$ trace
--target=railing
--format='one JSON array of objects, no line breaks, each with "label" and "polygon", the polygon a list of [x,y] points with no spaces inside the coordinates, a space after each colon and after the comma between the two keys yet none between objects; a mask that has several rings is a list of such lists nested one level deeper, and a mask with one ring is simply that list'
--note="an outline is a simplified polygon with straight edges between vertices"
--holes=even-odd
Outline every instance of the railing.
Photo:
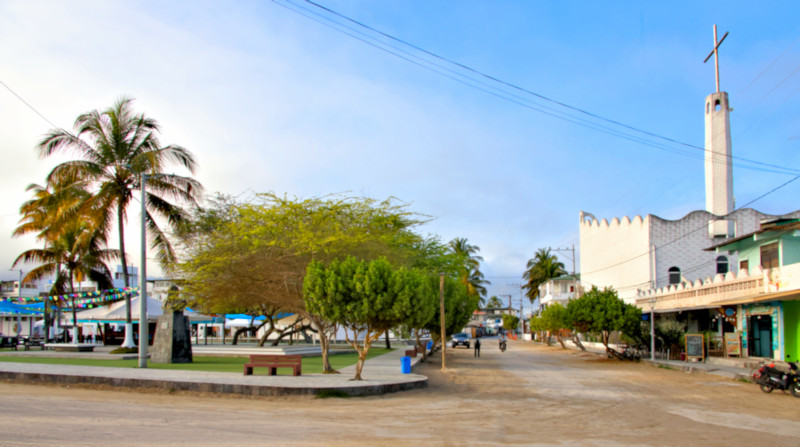
[{"label": "railing", "polygon": [[676,310],[713,305],[714,303],[745,298],[757,298],[770,293],[789,290],[800,289],[800,263],[779,268],[767,269],[755,268],[753,274],[743,271],[737,274],[730,272],[725,275],[718,274],[713,278],[663,287],[662,288],[639,291],[635,304],[644,311]]}]

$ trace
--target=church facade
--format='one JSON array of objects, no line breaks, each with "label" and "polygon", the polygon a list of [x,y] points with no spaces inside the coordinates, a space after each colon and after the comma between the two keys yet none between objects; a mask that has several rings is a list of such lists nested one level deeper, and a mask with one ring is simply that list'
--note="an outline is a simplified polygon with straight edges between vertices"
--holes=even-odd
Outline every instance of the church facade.
[{"label": "church facade", "polygon": [[684,282],[691,282],[721,274],[738,271],[739,263],[736,254],[718,254],[704,250],[726,239],[712,234],[709,228],[720,227],[731,230],[731,236],[751,233],[758,230],[762,221],[786,217],[800,217],[800,211],[781,216],[769,215],[747,208],[735,211],[725,216],[718,216],[703,210],[694,211],[677,220],[664,219],[655,215],[635,216],[632,220],[628,217],[598,220],[593,214],[580,212],[580,262],[581,282],[585,288],[598,287],[613,287],[624,301],[632,305],[643,290],[654,289]]},{"label": "church facade", "polygon": [[[766,214],[750,208],[735,209],[733,197],[732,152],[728,93],[719,91],[719,76],[717,67],[717,91],[706,97],[704,110],[705,132],[705,181],[706,209],[694,211],[677,220],[668,220],[655,215],[602,219],[584,211],[580,212],[580,274],[583,287],[613,288],[624,301],[654,315],[656,321],[670,319],[682,322],[689,333],[705,333],[706,351],[739,356],[754,356],[796,361],[800,355],[800,282],[786,280],[796,270],[800,278],[800,241],[800,230],[793,229],[774,241],[762,240],[777,223],[800,219],[800,210],[781,215]],[[730,242],[748,237],[755,248],[742,250]],[[715,26],[715,63],[717,47]]]}]

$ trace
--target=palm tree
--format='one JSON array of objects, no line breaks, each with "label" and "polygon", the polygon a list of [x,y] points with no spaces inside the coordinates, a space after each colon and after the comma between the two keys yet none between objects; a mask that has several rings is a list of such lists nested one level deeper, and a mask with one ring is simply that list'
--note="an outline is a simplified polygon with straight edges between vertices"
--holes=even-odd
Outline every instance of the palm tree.
[{"label": "palm tree", "polygon": [[488,301],[487,306],[489,308],[502,308],[503,306],[501,299],[496,296],[492,296]]},{"label": "palm tree", "polygon": [[479,246],[470,245],[466,238],[456,238],[449,242],[449,247],[450,253],[454,255],[462,266],[460,276],[461,282],[466,286],[468,294],[481,296],[481,305],[483,305],[487,290],[485,286],[492,283],[487,281],[482,273],[479,269],[480,263],[484,259],[477,254],[480,250]]},{"label": "palm tree", "polygon": [[[40,156],[45,157],[58,153],[73,152],[81,158],[57,165],[48,176],[48,183],[57,183],[65,179],[84,179],[93,187],[92,198],[86,201],[84,209],[104,235],[109,234],[115,216],[118,230],[120,258],[126,287],[130,287],[124,234],[127,209],[134,197],[134,192],[140,189],[142,175],[155,176],[147,179],[147,189],[145,221],[157,259],[164,265],[174,262],[176,257],[169,240],[152,215],[165,219],[173,229],[186,220],[183,210],[169,200],[195,205],[202,188],[199,182],[190,177],[162,174],[168,164],[176,164],[194,173],[196,166],[193,155],[186,149],[177,145],[161,146],[157,137],[159,126],[156,121],[141,114],[135,115],[132,109],[132,99],[122,98],[111,107],[101,112],[96,110],[80,115],[74,123],[75,134],[62,129],[51,130],[39,144]],[[126,295],[126,321],[128,330],[132,327],[131,320],[130,297]]]},{"label": "palm tree", "polygon": [[102,233],[91,227],[91,221],[77,217],[57,228],[52,228],[48,238],[48,243],[44,249],[33,249],[20,254],[14,263],[14,267],[21,263],[35,262],[41,264],[26,275],[25,280],[36,281],[56,272],[57,282],[68,281],[70,293],[74,294],[72,300],[73,322],[77,322],[76,317],[74,280],[80,283],[87,278],[98,283],[98,288],[110,288],[112,281],[110,272],[105,262],[118,258],[118,251],[105,248],[105,239]]},{"label": "palm tree", "polygon": [[523,274],[524,285],[521,287],[526,290],[525,294],[529,299],[532,302],[539,296],[539,286],[552,278],[567,274],[563,263],[558,261],[557,257],[551,253],[549,248],[540,248],[535,254],[534,258],[528,260],[527,264],[527,268]]}]

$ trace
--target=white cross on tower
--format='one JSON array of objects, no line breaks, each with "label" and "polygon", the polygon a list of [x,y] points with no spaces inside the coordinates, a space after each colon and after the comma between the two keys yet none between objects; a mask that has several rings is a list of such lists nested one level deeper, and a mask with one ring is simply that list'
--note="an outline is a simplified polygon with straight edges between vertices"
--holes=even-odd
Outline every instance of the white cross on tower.
[{"label": "white cross on tower", "polygon": [[717,41],[717,25],[713,25],[714,39],[714,47],[712,51],[706,58],[704,61],[705,64],[713,54],[715,61],[716,89],[716,92],[719,93],[720,91],[719,73],[718,54],[718,47],[724,40],[727,37],[728,33],[727,31],[719,41]]}]

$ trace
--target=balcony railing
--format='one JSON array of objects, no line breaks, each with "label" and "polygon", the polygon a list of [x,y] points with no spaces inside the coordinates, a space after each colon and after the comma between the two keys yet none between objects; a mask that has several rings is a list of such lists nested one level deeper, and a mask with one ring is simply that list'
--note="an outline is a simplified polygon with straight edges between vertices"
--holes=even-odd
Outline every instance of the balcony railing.
[{"label": "balcony railing", "polygon": [[678,310],[709,307],[732,300],[751,298],[756,299],[771,293],[800,289],[800,263],[771,269],[754,268],[752,274],[745,270],[738,273],[717,274],[712,278],[690,282],[685,282],[656,289],[640,290],[635,305],[647,313],[651,310],[660,311]]}]

